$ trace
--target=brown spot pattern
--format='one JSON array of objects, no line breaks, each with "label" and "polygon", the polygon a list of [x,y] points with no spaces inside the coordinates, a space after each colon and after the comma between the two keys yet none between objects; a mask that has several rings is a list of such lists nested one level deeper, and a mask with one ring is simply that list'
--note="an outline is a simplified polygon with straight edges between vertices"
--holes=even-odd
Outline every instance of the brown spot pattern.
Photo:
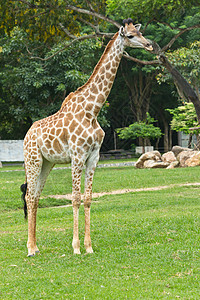
[{"label": "brown spot pattern", "polygon": [[79,123],[75,120],[73,120],[70,125],[69,127],[69,131],[72,132],[74,131],[78,124]]}]

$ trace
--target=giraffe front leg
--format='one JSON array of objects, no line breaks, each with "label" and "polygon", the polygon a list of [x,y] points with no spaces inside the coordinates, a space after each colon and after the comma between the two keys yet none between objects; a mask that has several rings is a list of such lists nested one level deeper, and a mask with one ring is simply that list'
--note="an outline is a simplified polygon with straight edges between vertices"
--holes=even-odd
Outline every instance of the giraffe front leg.
[{"label": "giraffe front leg", "polygon": [[92,199],[92,188],[93,178],[96,166],[98,162],[99,158],[99,149],[97,149],[93,151],[89,158],[87,162],[85,176],[85,185],[84,202],[85,222],[85,236],[84,243],[86,250],[87,253],[93,253],[92,245],[91,241],[90,230],[90,210]]},{"label": "giraffe front leg", "polygon": [[75,162],[72,162],[72,195],[73,215],[74,219],[73,232],[73,237],[72,246],[74,250],[74,254],[80,254],[80,249],[79,232],[78,223],[79,213],[79,209],[81,202],[81,178],[83,166],[83,164],[75,164]]}]

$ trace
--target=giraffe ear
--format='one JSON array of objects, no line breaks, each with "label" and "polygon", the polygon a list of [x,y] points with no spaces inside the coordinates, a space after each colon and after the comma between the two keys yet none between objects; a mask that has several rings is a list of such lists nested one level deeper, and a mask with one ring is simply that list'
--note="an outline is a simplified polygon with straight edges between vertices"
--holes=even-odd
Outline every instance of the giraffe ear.
[{"label": "giraffe ear", "polygon": [[140,31],[141,25],[142,24],[138,24],[134,25],[137,30]]},{"label": "giraffe ear", "polygon": [[120,36],[124,37],[125,36],[124,27],[122,25],[119,30],[119,32]]}]

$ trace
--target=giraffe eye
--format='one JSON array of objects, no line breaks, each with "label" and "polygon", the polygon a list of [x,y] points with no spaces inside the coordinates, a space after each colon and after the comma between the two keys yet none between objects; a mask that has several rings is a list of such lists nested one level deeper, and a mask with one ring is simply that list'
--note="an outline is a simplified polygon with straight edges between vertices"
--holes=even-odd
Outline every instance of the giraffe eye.
[{"label": "giraffe eye", "polygon": [[127,35],[127,38],[131,39],[135,36],[130,35]]}]

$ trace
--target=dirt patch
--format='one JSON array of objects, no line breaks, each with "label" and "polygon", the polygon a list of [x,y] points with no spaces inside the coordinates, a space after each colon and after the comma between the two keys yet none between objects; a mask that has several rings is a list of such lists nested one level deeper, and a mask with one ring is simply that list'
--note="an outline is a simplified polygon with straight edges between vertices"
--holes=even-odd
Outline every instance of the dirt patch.
[{"label": "dirt patch", "polygon": [[[136,192],[150,191],[154,191],[171,188],[175,187],[194,186],[200,186],[200,184],[198,181],[197,183],[193,183],[177,184],[173,184],[165,186],[161,186],[145,188],[131,189],[125,189],[117,190],[109,192],[93,193],[93,198],[98,198],[107,195],[113,195],[124,194],[134,192],[138,193]],[[63,199],[72,200],[72,194],[67,194],[65,195],[49,195],[48,197],[56,199]],[[84,195],[82,195],[81,197],[83,200]]]}]

